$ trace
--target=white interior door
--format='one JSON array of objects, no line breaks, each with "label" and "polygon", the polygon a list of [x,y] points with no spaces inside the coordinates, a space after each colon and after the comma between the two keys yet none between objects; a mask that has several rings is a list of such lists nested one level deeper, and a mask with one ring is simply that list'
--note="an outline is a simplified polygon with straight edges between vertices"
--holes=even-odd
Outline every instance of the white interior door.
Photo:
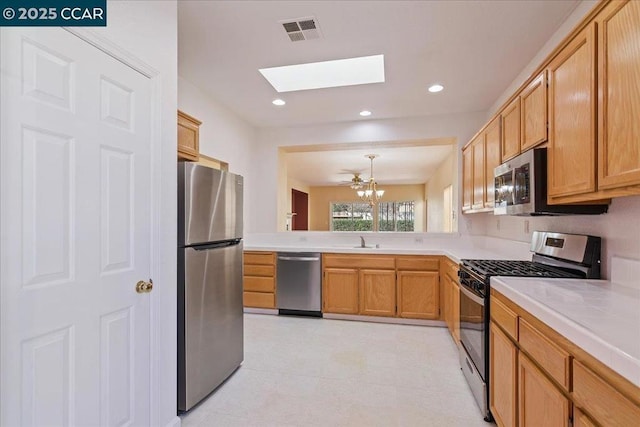
[{"label": "white interior door", "polygon": [[1,328],[1,423],[8,426],[95,426],[149,425],[150,345],[150,295],[135,293],[136,281],[150,279],[151,257],[151,80],[72,34],[60,28],[6,29],[2,29],[1,190]]}]

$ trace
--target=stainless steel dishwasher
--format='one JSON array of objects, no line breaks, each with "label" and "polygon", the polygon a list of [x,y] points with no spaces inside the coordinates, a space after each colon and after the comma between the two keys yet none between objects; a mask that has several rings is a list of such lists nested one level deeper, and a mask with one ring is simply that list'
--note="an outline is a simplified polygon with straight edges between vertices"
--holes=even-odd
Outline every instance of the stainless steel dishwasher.
[{"label": "stainless steel dishwasher", "polygon": [[277,291],[277,306],[279,314],[290,315],[301,315],[317,317],[322,317],[321,308],[321,253],[297,252],[278,252],[277,257],[276,287]]}]

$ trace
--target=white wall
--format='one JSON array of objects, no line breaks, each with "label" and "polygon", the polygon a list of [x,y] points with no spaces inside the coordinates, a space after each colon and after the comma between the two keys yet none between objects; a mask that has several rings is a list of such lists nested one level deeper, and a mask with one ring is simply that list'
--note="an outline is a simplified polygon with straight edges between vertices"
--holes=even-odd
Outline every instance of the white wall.
[{"label": "white wall", "polygon": [[256,129],[224,106],[220,104],[186,79],[178,77],[178,109],[194,117],[202,122],[199,137],[200,153],[228,163],[230,172],[242,175],[244,179],[244,201],[245,233],[249,232],[246,226],[249,218],[257,213],[251,210],[251,193],[256,190],[258,184],[254,184],[250,175],[252,164],[251,152],[256,139]]},{"label": "white wall", "polygon": [[[537,230],[587,234],[603,237],[602,272],[605,278],[610,278],[611,257],[615,256],[640,260],[640,196],[613,199],[608,214],[592,216],[542,217],[532,218],[497,216],[490,214],[465,215],[474,217],[474,225],[484,230],[484,235],[523,241],[530,241],[532,231]],[[546,57],[566,36],[598,2],[590,0],[581,2],[567,19],[514,81],[509,85],[507,90],[499,97],[489,111],[488,119],[492,116],[506,99],[524,82]],[[530,232],[525,234],[524,229],[527,220]]]},{"label": "white wall", "polygon": [[154,243],[158,249],[156,253],[159,258],[155,262],[158,267],[158,277],[153,277],[155,285],[152,296],[155,300],[157,310],[153,314],[159,326],[156,337],[160,351],[152,355],[158,362],[157,382],[154,380],[151,398],[157,411],[151,414],[151,425],[160,426],[179,425],[179,419],[176,415],[176,359],[177,337],[176,254],[176,169],[175,164],[177,144],[176,112],[177,104],[177,1],[110,1],[108,3],[108,26],[104,28],[90,28],[93,32],[108,39],[126,51],[145,62],[159,73],[161,104],[161,158],[156,161],[161,170],[161,186],[163,190],[160,198],[161,212],[159,218],[160,241]]},{"label": "white wall", "polygon": [[[452,179],[457,175],[457,159],[459,150],[456,146],[450,155],[444,159],[426,185],[427,215],[427,226],[426,230],[429,232],[443,232],[444,214],[444,189],[453,183],[452,193],[456,195],[458,186],[456,180]],[[457,211],[457,198],[454,198],[453,205],[453,209]]]},{"label": "white wall", "polygon": [[[278,230],[278,223],[284,222],[283,218],[278,219],[278,180],[279,163],[278,146],[351,143],[358,142],[398,141],[428,138],[455,137],[460,147],[466,143],[481,126],[486,116],[484,112],[379,120],[367,120],[320,125],[282,128],[263,128],[258,130],[258,144],[254,145],[253,160],[252,181],[260,184],[260,191],[253,194],[252,204],[260,207],[260,215],[254,215],[249,218],[251,232],[274,232]],[[459,227],[463,233],[483,233],[481,226],[471,226],[473,218],[464,218],[465,225]]]}]

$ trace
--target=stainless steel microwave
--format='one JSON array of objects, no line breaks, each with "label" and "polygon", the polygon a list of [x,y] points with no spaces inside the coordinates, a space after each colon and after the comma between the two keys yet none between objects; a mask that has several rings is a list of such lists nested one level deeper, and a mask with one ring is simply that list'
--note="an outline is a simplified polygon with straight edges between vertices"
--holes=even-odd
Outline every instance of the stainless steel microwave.
[{"label": "stainless steel microwave", "polygon": [[495,198],[494,215],[509,215],[528,216],[586,214],[599,214],[606,213],[608,208],[607,204],[595,205],[548,205],[547,200],[547,148],[536,148],[527,151],[495,168],[494,174],[495,178]]}]

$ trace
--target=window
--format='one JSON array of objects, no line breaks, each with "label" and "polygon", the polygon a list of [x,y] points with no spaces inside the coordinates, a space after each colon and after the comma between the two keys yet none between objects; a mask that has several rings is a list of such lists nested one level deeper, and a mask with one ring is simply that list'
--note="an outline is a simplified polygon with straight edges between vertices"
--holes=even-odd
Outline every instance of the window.
[{"label": "window", "polygon": [[378,227],[377,231],[400,232],[410,232],[414,231],[415,219],[415,201],[410,201],[396,202],[383,202],[378,204],[377,212],[373,211],[371,206],[367,203],[357,202],[343,202],[331,203],[331,231],[374,231],[374,213],[377,217]]},{"label": "window", "polygon": [[379,231],[400,232],[410,232],[414,231],[415,215],[415,202],[411,201],[396,202],[383,202],[378,204],[378,211]]},{"label": "window", "polygon": [[331,203],[331,231],[373,231],[373,214],[372,209],[368,203],[354,202],[341,202],[339,203]]}]

